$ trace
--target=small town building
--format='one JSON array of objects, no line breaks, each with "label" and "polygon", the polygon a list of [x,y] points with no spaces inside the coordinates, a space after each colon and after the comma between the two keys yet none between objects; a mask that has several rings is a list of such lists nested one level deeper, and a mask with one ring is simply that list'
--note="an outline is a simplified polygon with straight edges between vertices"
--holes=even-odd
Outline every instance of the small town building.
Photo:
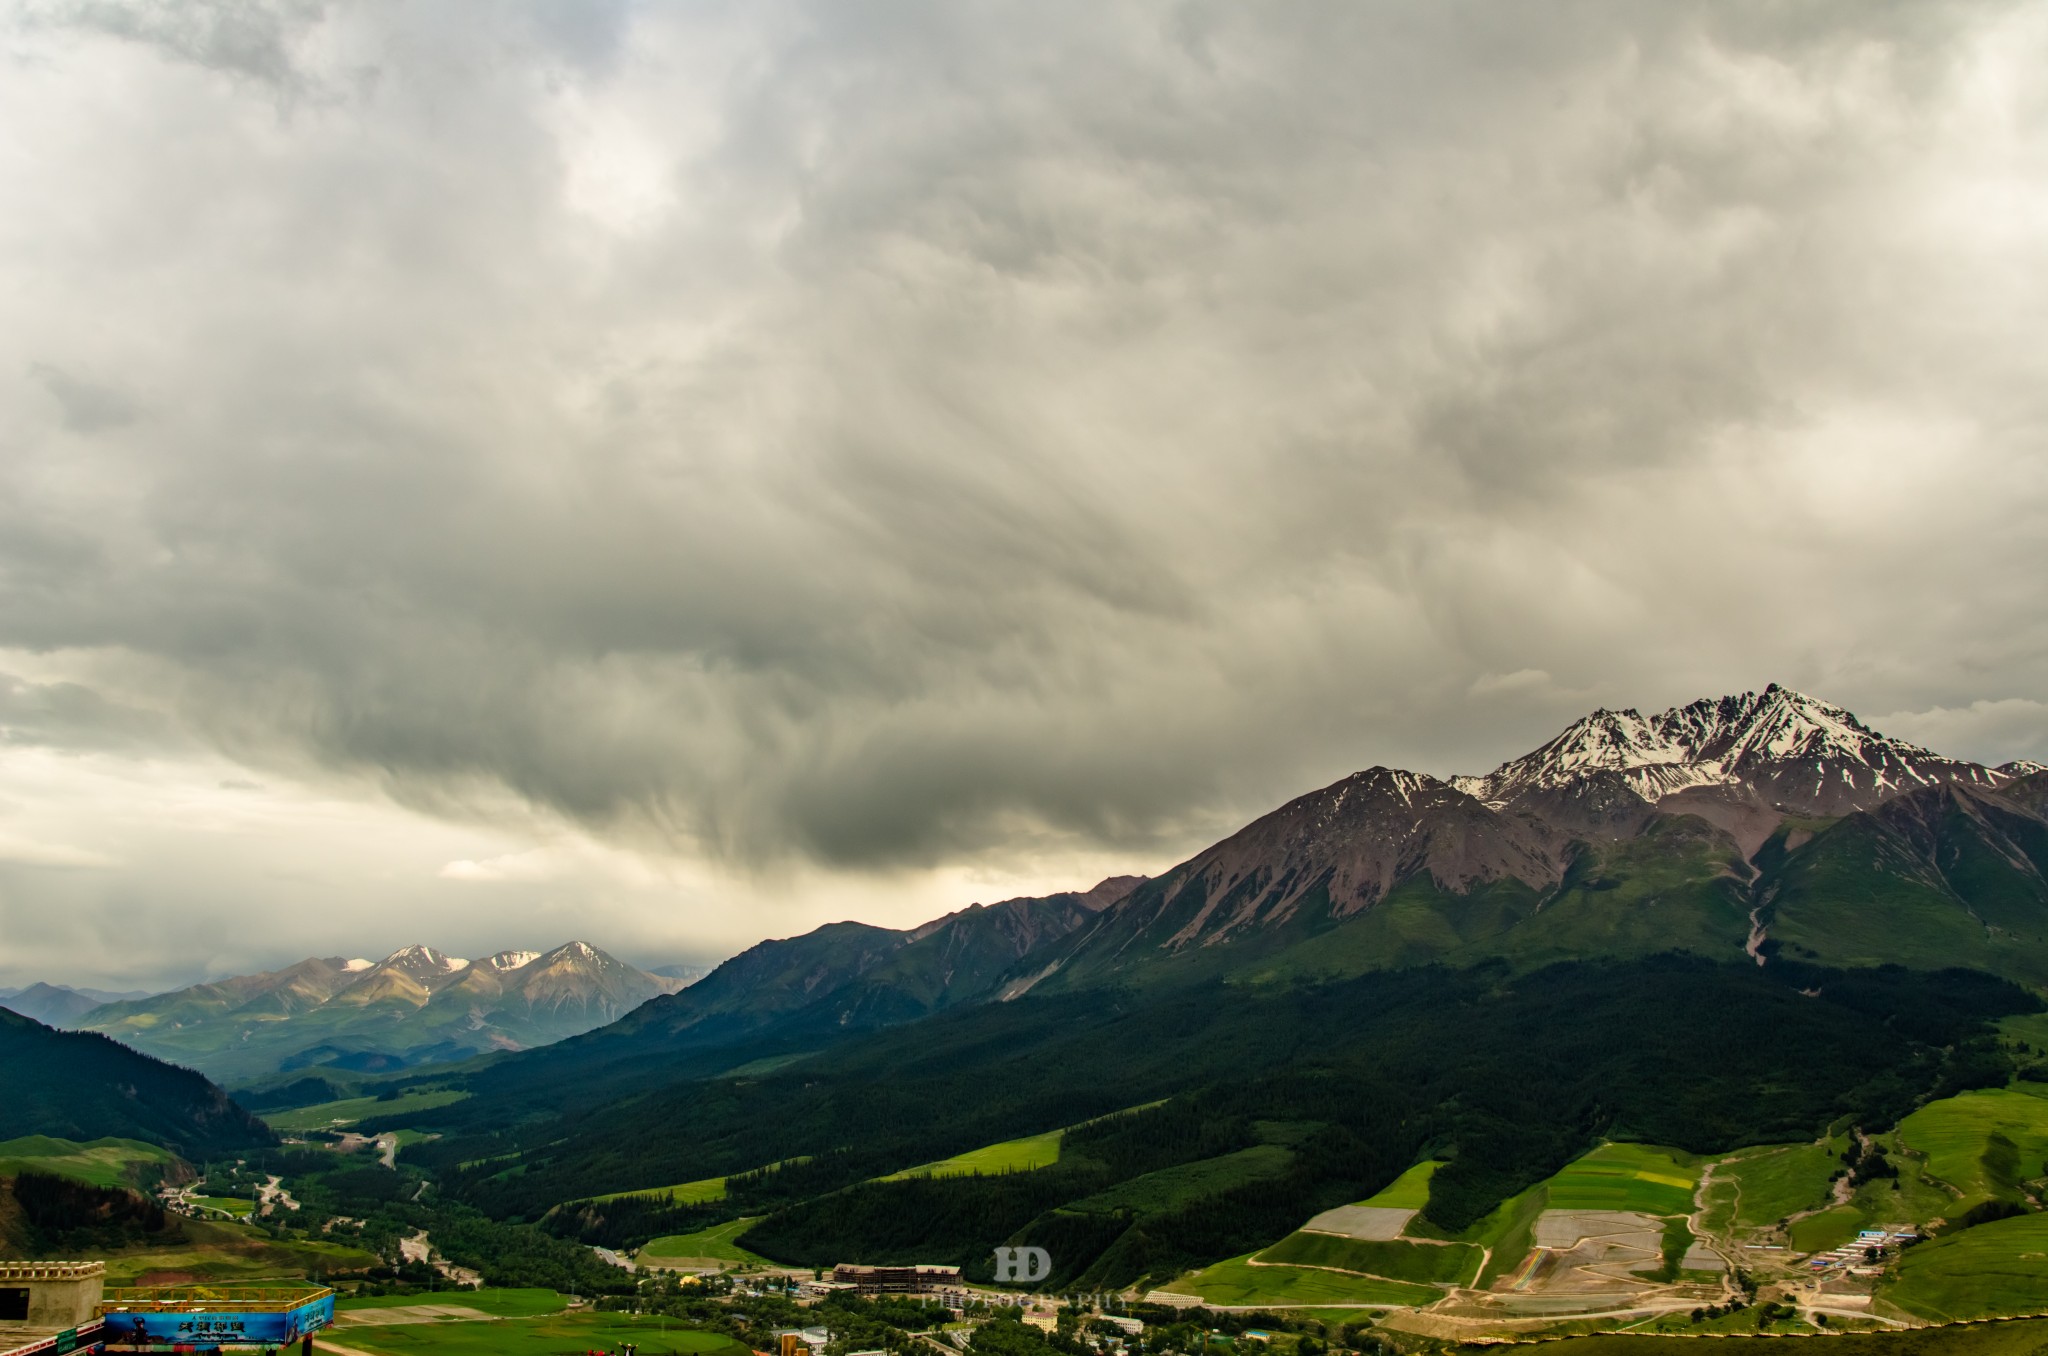
[{"label": "small town building", "polygon": [[834,1268],[833,1281],[850,1286],[862,1294],[895,1293],[920,1293],[959,1286],[961,1282],[960,1268],[953,1266],[915,1265],[909,1266],[868,1266],[841,1263]]},{"label": "small town building", "polygon": [[104,1351],[103,1325],[96,1313],[104,1292],[105,1266],[103,1262],[0,1262],[0,1356],[80,1356]]}]

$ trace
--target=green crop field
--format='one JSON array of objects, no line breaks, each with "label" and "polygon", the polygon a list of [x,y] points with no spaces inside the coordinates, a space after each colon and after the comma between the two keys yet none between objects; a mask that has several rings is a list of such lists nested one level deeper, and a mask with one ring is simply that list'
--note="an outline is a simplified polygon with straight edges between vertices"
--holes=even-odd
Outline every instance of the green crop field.
[{"label": "green crop field", "polygon": [[1182,1164],[1148,1173],[1072,1203],[1066,1209],[1107,1214],[1120,1210],[1143,1212],[1165,1211],[1252,1182],[1284,1175],[1294,1159],[1291,1151],[1280,1145],[1258,1145],[1219,1157]]},{"label": "green crop field", "polygon": [[1632,1143],[1605,1144],[1570,1164],[1548,1181],[1548,1209],[1634,1211],[1655,1215],[1689,1214],[1700,1171],[1697,1159],[1678,1150]]},{"label": "green crop field", "polygon": [[188,1198],[195,1208],[216,1212],[238,1218],[246,1217],[253,1212],[253,1202],[248,1198],[195,1195]]},{"label": "green crop field", "polygon": [[404,1308],[430,1304],[458,1305],[497,1317],[533,1317],[560,1311],[566,1304],[565,1298],[553,1290],[538,1288],[484,1288],[475,1290],[438,1291],[426,1293],[342,1298],[337,1301],[337,1314],[365,1310]]},{"label": "green crop field", "polygon": [[1177,1293],[1194,1295],[1212,1304],[1279,1308],[1310,1305],[1403,1306],[1429,1304],[1443,1297],[1443,1291],[1432,1286],[1350,1275],[1307,1267],[1254,1265],[1248,1256],[1225,1261],[1185,1276],[1165,1288]]},{"label": "green crop field", "polygon": [[1420,1209],[1427,1204],[1430,1180],[1442,1165],[1442,1160],[1429,1160],[1414,1165],[1375,1195],[1359,1204],[1379,1208]]},{"label": "green crop field", "polygon": [[[2048,1344],[2048,1321],[2024,1321],[1887,1332],[1865,1332],[1830,1335],[1824,1345],[1829,1356],[2032,1356]],[[1688,1336],[1663,1337],[1622,1333],[1575,1337],[1543,1343],[1544,1356],[1689,1356],[1704,1349],[1699,1338]],[[1780,1356],[1787,1350],[1785,1338],[1776,1336],[1722,1336],[1704,1345],[1716,1356]],[[1465,1346],[1452,1349],[1470,1356],[1499,1351],[1498,1347]]]},{"label": "green crop field", "polygon": [[31,1136],[0,1142],[0,1176],[12,1176],[22,1171],[42,1172],[68,1177],[102,1187],[139,1186],[145,1168],[172,1164],[175,1156],[160,1147],[129,1139],[105,1138],[83,1143],[46,1136]]},{"label": "green crop field", "polygon": [[938,1177],[987,1175],[1049,1167],[1058,1161],[1065,1128],[994,1144],[938,1161],[903,1170],[879,1180],[893,1181],[922,1176]]},{"label": "green crop field", "polygon": [[2048,1157],[2048,1098],[2015,1089],[1986,1089],[1932,1102],[1907,1117],[1897,1128],[1896,1139],[1910,1150],[1926,1156],[1926,1170],[1963,1193],[1954,1207],[1956,1213],[1988,1198],[2016,1199],[2018,1182],[2044,1175],[2044,1157]]},{"label": "green crop field", "polygon": [[1901,1256],[1895,1277],[1887,1278],[1879,1297],[1916,1316],[1938,1322],[2003,1315],[2048,1313],[2048,1214],[2036,1213],[1984,1224],[1907,1249]]},{"label": "green crop field", "polygon": [[1749,1228],[1767,1226],[1796,1213],[1826,1204],[1833,1174],[1843,1168],[1835,1142],[1777,1146],[1749,1152],[1714,1169],[1714,1183],[1729,1183],[1734,1226]]},{"label": "green crop field", "polygon": [[1360,1240],[1326,1234],[1297,1232],[1255,1255],[1260,1263],[1281,1263],[1331,1268],[1390,1279],[1421,1283],[1469,1283],[1481,1260],[1481,1249],[1465,1244]]},{"label": "green crop field", "polygon": [[339,1328],[337,1343],[379,1356],[556,1356],[593,1350],[614,1350],[629,1342],[644,1356],[746,1356],[747,1348],[727,1335],[690,1328],[677,1320],[658,1317],[581,1311],[537,1317],[518,1317],[480,1321],[389,1324],[352,1324]]},{"label": "green crop field", "polygon": [[639,1250],[638,1259],[644,1266],[658,1266],[694,1262],[713,1262],[731,1265],[766,1263],[764,1259],[740,1247],[735,1240],[759,1220],[757,1216],[726,1222],[692,1234],[665,1236],[651,1240]]},{"label": "green crop field", "polygon": [[453,1090],[406,1092],[394,1100],[386,1101],[373,1097],[354,1098],[266,1114],[261,1118],[279,1133],[294,1133],[345,1126],[370,1117],[382,1118],[442,1107],[467,1098],[468,1092]]}]

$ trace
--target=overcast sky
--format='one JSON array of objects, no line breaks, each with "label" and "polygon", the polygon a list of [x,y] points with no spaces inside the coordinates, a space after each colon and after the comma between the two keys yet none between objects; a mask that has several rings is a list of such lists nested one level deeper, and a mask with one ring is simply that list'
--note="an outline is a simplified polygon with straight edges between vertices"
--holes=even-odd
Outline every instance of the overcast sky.
[{"label": "overcast sky", "polygon": [[1883,730],[1988,761],[2048,752],[2048,5],[1987,3],[985,4],[219,3],[28,2],[0,21],[0,979],[148,984],[424,941],[463,955],[582,937],[640,963],[712,957],[842,916],[901,926],[966,904],[1158,869],[1287,797],[1377,762],[1441,773],[1487,770],[1597,704],[1651,708],[1780,681],[1848,705]]}]

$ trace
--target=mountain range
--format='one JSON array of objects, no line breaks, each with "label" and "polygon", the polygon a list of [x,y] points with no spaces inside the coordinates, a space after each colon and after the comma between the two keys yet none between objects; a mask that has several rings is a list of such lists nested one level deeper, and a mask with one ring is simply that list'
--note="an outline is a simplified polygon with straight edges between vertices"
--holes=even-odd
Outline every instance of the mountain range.
[{"label": "mountain range", "polygon": [[408,946],[376,962],[336,957],[306,959],[281,970],[214,981],[144,998],[98,1005],[70,1022],[232,1084],[304,1069],[385,1072],[547,1044],[616,1020],[646,1000],[677,989],[682,981],[643,972],[579,940],[546,951],[503,951],[475,961],[446,955],[424,945]]},{"label": "mountain range", "polygon": [[978,906],[903,932],[844,922],[753,947],[693,984],[553,1051],[527,1055],[498,1076],[536,1096],[552,1084],[529,1074],[552,1060],[581,1095],[605,1071],[660,1055],[697,1074],[732,1065],[715,1052],[747,1045],[769,1059],[955,1008],[1040,994],[1225,979],[1236,984],[1322,979],[1422,965],[1636,958],[1674,951],[1719,961],[1970,967],[2028,984],[2048,983],[2048,771],[2025,761],[1989,766],[1947,757],[1872,730],[1843,708],[1776,685],[1653,713],[1598,710],[1489,774],[1446,778],[1377,766],[1291,801],[1154,878],[1117,877],[1084,892]]}]

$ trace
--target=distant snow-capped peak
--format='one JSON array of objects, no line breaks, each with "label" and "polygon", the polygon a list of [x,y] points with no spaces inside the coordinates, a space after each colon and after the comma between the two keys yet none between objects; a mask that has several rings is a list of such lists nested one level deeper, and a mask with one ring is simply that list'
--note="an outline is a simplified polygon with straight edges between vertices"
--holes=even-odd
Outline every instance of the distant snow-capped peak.
[{"label": "distant snow-capped peak", "polygon": [[499,972],[507,972],[523,968],[540,957],[540,952],[529,950],[509,950],[495,954],[482,963]]},{"label": "distant snow-capped peak", "polygon": [[468,968],[470,962],[466,959],[448,956],[422,944],[414,944],[393,953],[382,962],[384,966],[408,970],[435,970],[451,973]]},{"label": "distant snow-capped peak", "polygon": [[354,958],[345,961],[341,968],[346,973],[356,973],[374,968],[374,962],[363,958]]}]

